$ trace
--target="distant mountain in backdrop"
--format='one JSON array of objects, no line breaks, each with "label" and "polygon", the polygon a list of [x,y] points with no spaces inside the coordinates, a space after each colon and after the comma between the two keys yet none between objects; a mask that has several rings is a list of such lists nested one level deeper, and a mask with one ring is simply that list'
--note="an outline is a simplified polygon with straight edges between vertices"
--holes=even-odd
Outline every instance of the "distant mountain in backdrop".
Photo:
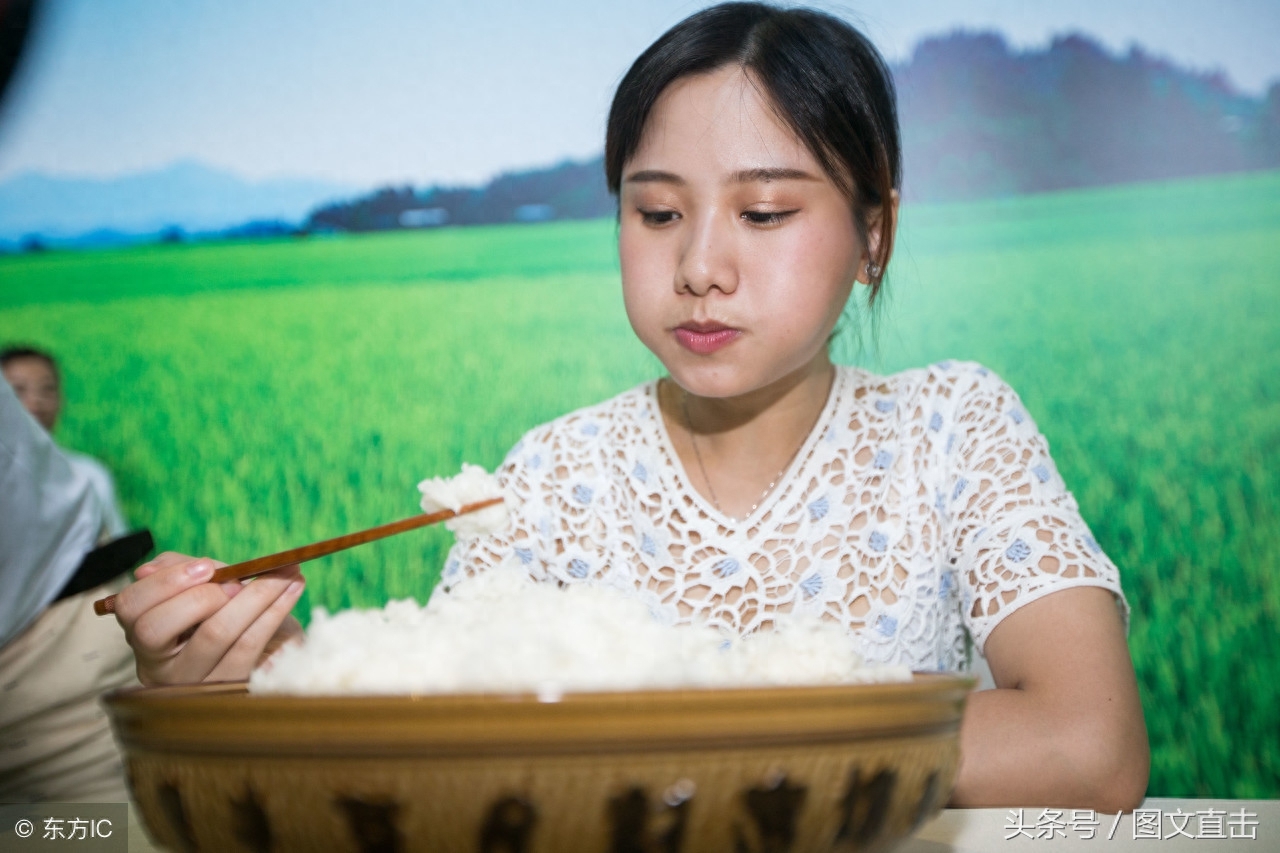
[{"label": "distant mountain in backdrop", "polygon": [[[1259,98],[1238,93],[1222,75],[1189,71],[1135,49],[1114,56],[1085,35],[1062,36],[1043,49],[1017,52],[999,34],[959,32],[922,41],[908,61],[895,67],[904,147],[904,197],[908,202],[962,200],[1090,186],[1280,167],[1280,81]],[[292,232],[345,232],[612,216],[615,204],[605,189],[602,158],[504,174],[481,187],[384,187],[355,197],[349,188],[302,180],[249,183],[196,164],[179,164],[163,171],[105,181],[67,180],[28,175],[0,183],[0,245],[31,235],[89,245],[138,238],[182,239],[183,233],[215,231],[224,236],[255,237]]]},{"label": "distant mountain in backdrop", "polygon": [[352,187],[314,180],[280,179],[254,182],[192,162],[182,162],[157,171],[104,179],[52,177],[36,173],[21,174],[0,183],[0,240],[13,243],[33,234],[48,242],[73,240],[86,243],[111,244],[146,235],[167,233],[220,231],[254,220],[280,220],[296,223],[304,219],[310,210],[331,199],[351,195]]},{"label": "distant mountain in backdrop", "polygon": [[306,229],[314,230],[366,231],[444,225],[454,225],[592,218],[611,215],[615,205],[605,185],[602,157],[582,162],[567,161],[549,168],[502,174],[483,187],[469,188],[431,187],[420,191],[412,187],[384,188],[351,201],[326,205],[314,211],[306,221]]},{"label": "distant mountain in backdrop", "polygon": [[1014,52],[1000,35],[957,33],[920,42],[909,62],[894,69],[904,141],[904,196],[909,200],[955,200],[1280,167],[1280,82],[1274,83],[1262,99],[1236,93],[1223,76],[1186,71],[1133,47],[1125,56],[1114,56],[1084,35],[1056,38],[1045,51]]},{"label": "distant mountain in backdrop", "polygon": [[[1064,35],[1042,50],[1015,52],[999,34],[959,32],[920,42],[909,61],[892,68],[898,90],[904,153],[904,196],[907,201],[949,201],[1237,171],[1280,168],[1280,81],[1260,99],[1239,94],[1222,75],[1190,72],[1135,48],[1117,57],[1083,35]],[[612,215],[615,206],[604,186],[602,157],[589,161],[502,175],[487,186],[472,188],[383,188],[363,197],[318,208],[308,219],[310,229],[357,231],[438,225],[565,219]]]}]

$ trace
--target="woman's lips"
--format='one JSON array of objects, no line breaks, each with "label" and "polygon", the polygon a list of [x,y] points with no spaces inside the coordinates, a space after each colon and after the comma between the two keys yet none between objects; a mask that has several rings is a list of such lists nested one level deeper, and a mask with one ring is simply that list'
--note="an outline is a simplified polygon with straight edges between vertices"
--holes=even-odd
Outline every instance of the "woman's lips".
[{"label": "woman's lips", "polygon": [[674,334],[679,344],[691,352],[702,355],[713,353],[733,342],[743,333],[739,330],[719,324],[705,324],[687,323],[674,329]]}]

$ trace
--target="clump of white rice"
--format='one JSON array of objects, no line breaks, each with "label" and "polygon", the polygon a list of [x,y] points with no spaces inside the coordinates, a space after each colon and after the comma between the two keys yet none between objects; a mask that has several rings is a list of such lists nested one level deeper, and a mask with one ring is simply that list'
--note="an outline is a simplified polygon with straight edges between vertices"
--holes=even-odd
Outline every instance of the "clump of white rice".
[{"label": "clump of white rice", "polygon": [[[425,513],[431,513],[444,509],[459,510],[464,506],[504,495],[496,478],[480,466],[464,463],[460,474],[450,478],[437,477],[424,480],[417,485],[422,494],[421,507]],[[505,528],[509,520],[509,515],[505,501],[490,507],[466,514],[444,522],[445,526],[459,538],[464,540],[500,531]]]},{"label": "clump of white rice", "polygon": [[907,667],[864,667],[843,627],[816,619],[778,620],[775,629],[738,640],[707,626],[670,627],[653,618],[644,602],[618,589],[586,583],[567,586],[534,582],[519,564],[489,571],[446,590],[440,586],[424,608],[409,600],[393,601],[381,610],[315,611],[304,642],[285,647],[250,676],[249,691],[261,694],[427,694],[453,692],[531,692],[551,700],[566,692],[674,688],[834,684],[910,680]]}]

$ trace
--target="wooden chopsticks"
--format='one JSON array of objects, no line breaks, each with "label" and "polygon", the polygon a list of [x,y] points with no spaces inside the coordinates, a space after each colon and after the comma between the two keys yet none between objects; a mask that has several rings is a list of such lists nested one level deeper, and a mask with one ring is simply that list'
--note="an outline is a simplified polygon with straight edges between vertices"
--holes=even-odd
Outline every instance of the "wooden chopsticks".
[{"label": "wooden chopsticks", "polygon": [[[477,511],[500,503],[504,498],[497,497],[462,506],[458,511],[447,509],[427,514],[421,514],[401,520],[228,566],[216,570],[208,582],[215,583],[241,579],[315,559],[373,541]],[[116,594],[94,602],[94,611],[99,615],[107,615],[115,612]]]}]

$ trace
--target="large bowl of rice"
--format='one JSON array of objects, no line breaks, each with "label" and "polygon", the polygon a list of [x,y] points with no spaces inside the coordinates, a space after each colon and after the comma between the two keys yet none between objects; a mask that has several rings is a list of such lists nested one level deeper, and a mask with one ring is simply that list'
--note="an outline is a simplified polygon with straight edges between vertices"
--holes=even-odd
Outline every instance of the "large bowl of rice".
[{"label": "large bowl of rice", "polygon": [[945,674],[914,674],[901,666],[864,666],[842,626],[777,614],[770,629],[741,639],[704,625],[671,626],[643,596],[605,585],[536,583],[518,565],[468,578],[446,578],[424,608],[407,600],[376,609],[314,614],[304,642],[279,651],[244,683],[137,689],[111,695],[105,700],[126,759],[134,799],[155,841],[176,850],[474,851],[478,853],[557,853],[565,851],[851,851],[889,848],[946,804],[958,766],[958,728],[971,679]]}]

